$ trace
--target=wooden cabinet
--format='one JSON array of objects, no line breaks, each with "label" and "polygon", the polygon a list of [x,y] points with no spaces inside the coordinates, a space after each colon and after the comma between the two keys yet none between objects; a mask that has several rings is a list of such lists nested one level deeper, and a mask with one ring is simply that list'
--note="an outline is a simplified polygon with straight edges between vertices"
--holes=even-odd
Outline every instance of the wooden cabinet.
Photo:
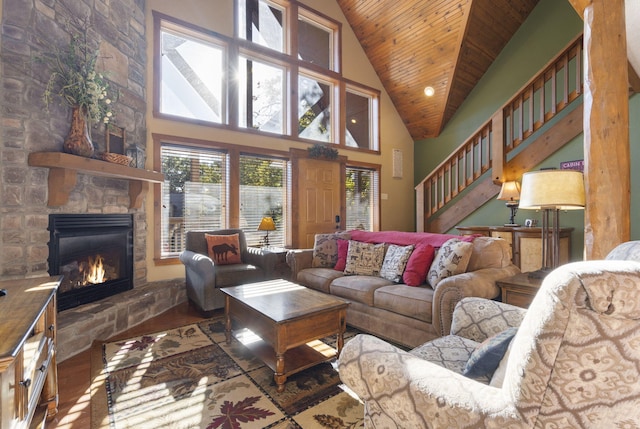
[{"label": "wooden cabinet", "polygon": [[58,399],[56,352],[56,292],[61,280],[56,276],[38,278],[4,281],[0,282],[0,288],[6,289],[6,296],[0,296],[0,429],[18,429],[42,426],[46,418],[51,418],[57,413]]},{"label": "wooden cabinet", "polygon": [[[542,230],[538,227],[519,227],[489,226],[458,226],[457,229],[463,235],[480,234],[486,236],[503,238],[511,245],[512,253],[512,260],[515,265],[519,267],[522,272],[528,272],[535,271],[542,268]],[[570,261],[571,249],[571,235],[574,228],[561,228],[560,233],[560,243],[559,260],[560,264],[564,264]]]},{"label": "wooden cabinet", "polygon": [[497,286],[501,288],[501,297],[503,302],[524,308],[528,308],[536,294],[541,284],[542,279],[536,278],[530,278],[527,273],[519,273],[519,274],[503,279],[496,281]]}]

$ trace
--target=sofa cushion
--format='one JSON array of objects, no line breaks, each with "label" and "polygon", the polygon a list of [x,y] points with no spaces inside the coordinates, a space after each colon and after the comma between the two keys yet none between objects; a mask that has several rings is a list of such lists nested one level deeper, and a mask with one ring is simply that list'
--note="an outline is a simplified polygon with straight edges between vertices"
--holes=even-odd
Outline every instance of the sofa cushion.
[{"label": "sofa cushion", "polygon": [[218,265],[237,264],[242,263],[240,248],[239,234],[229,234],[219,235],[205,234],[207,245],[208,256]]},{"label": "sofa cushion", "polygon": [[230,286],[235,286],[241,284],[251,283],[264,280],[264,271],[255,265],[247,264],[235,264],[233,265],[221,265],[216,267],[216,282],[215,284],[216,288],[220,288]]},{"label": "sofa cushion", "polygon": [[316,268],[320,267],[329,268],[333,268],[337,261],[337,239],[349,239],[350,235],[347,233],[331,233],[327,234],[316,234],[315,239],[313,252],[312,267]]},{"label": "sofa cushion", "polygon": [[344,273],[350,275],[355,275],[378,276],[384,259],[385,251],[385,244],[376,244],[366,243],[350,240],[348,249],[346,265]]},{"label": "sofa cushion", "polygon": [[335,279],[330,286],[330,291],[333,295],[353,301],[359,302],[370,306],[374,306],[374,292],[381,287],[393,284],[392,282],[378,276],[346,276]]},{"label": "sofa cushion", "polygon": [[427,275],[427,280],[431,286],[435,288],[439,282],[445,278],[460,274],[466,271],[473,248],[473,243],[462,241],[458,239],[451,239],[446,242],[443,245],[437,252]]},{"label": "sofa cushion", "polygon": [[346,259],[347,259],[349,240],[339,239],[337,241],[337,246],[338,252],[336,266],[335,264],[334,269],[340,271],[344,271],[346,267]]},{"label": "sofa cushion", "polygon": [[401,281],[409,258],[414,248],[414,245],[404,246],[400,246],[391,244],[387,249],[380,272],[380,276],[397,283]]},{"label": "sofa cushion", "polygon": [[420,287],[412,287],[402,284],[379,287],[374,293],[374,306],[378,308],[414,318],[428,323],[432,323],[432,314],[434,290],[426,284]]},{"label": "sofa cushion", "polygon": [[403,279],[404,283],[410,286],[418,286],[424,284],[426,281],[426,276],[431,265],[435,254],[435,250],[434,247],[427,243],[420,243],[415,247],[410,256],[403,274]]},{"label": "sofa cushion", "polygon": [[298,273],[297,280],[298,283],[310,288],[329,294],[330,292],[330,284],[335,279],[344,276],[344,272],[337,271],[332,268],[308,268],[302,270]]},{"label": "sofa cushion", "polygon": [[484,268],[501,268],[509,266],[512,262],[511,255],[511,247],[506,240],[489,237],[477,237],[473,242],[473,247],[467,269],[467,272],[475,271]]}]

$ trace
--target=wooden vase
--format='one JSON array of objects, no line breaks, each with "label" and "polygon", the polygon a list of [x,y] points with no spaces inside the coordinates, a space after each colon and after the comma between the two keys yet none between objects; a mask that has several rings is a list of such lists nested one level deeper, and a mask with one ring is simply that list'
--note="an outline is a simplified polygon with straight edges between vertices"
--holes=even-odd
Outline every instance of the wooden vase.
[{"label": "wooden vase", "polygon": [[74,107],[72,110],[72,117],[70,130],[64,142],[64,151],[76,155],[86,157],[92,157],[94,153],[94,147],[89,132],[86,116],[80,107]]}]

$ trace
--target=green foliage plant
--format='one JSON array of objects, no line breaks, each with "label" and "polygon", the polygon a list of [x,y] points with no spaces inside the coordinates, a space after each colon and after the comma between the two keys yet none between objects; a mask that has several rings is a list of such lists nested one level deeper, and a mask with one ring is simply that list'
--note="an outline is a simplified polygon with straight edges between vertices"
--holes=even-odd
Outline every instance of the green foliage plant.
[{"label": "green foliage plant", "polygon": [[315,144],[308,149],[310,158],[324,158],[332,160],[337,159],[338,155],[338,150],[322,144]]},{"label": "green foliage plant", "polygon": [[50,67],[51,73],[43,95],[43,99],[47,107],[56,99],[60,99],[64,103],[73,108],[79,108],[86,116],[90,125],[96,123],[108,123],[113,119],[112,100],[109,96],[109,84],[104,75],[96,71],[96,63],[100,52],[89,44],[86,31],[82,34],[75,34],[71,36],[71,42],[64,48],[55,47],[52,52],[46,54],[36,59]]}]

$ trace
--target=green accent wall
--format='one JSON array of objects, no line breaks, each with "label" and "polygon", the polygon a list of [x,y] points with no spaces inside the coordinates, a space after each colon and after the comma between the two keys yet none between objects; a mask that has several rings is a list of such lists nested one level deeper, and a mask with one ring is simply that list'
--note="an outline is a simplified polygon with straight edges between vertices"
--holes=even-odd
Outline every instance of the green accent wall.
[{"label": "green accent wall", "polygon": [[[567,1],[542,0],[517,32],[443,131],[438,138],[415,141],[414,171],[417,184],[508,101],[536,73],[583,31],[583,22]],[[508,222],[509,212],[503,201],[491,200],[458,224],[467,226],[484,225],[498,226]],[[562,227],[573,227],[571,260],[582,260],[584,243],[584,210],[561,212],[560,223]],[[584,160],[583,138],[581,134],[532,170],[548,167],[559,168],[561,161]],[[640,165],[640,95],[634,95],[630,100],[630,148],[631,166]],[[640,239],[640,227],[632,221],[640,216],[640,200],[635,183],[640,183],[640,172],[631,169],[631,239]],[[524,224],[525,219],[541,219],[541,214],[535,211],[519,210],[516,216],[516,223]],[[454,228],[450,233],[458,233]]]}]

